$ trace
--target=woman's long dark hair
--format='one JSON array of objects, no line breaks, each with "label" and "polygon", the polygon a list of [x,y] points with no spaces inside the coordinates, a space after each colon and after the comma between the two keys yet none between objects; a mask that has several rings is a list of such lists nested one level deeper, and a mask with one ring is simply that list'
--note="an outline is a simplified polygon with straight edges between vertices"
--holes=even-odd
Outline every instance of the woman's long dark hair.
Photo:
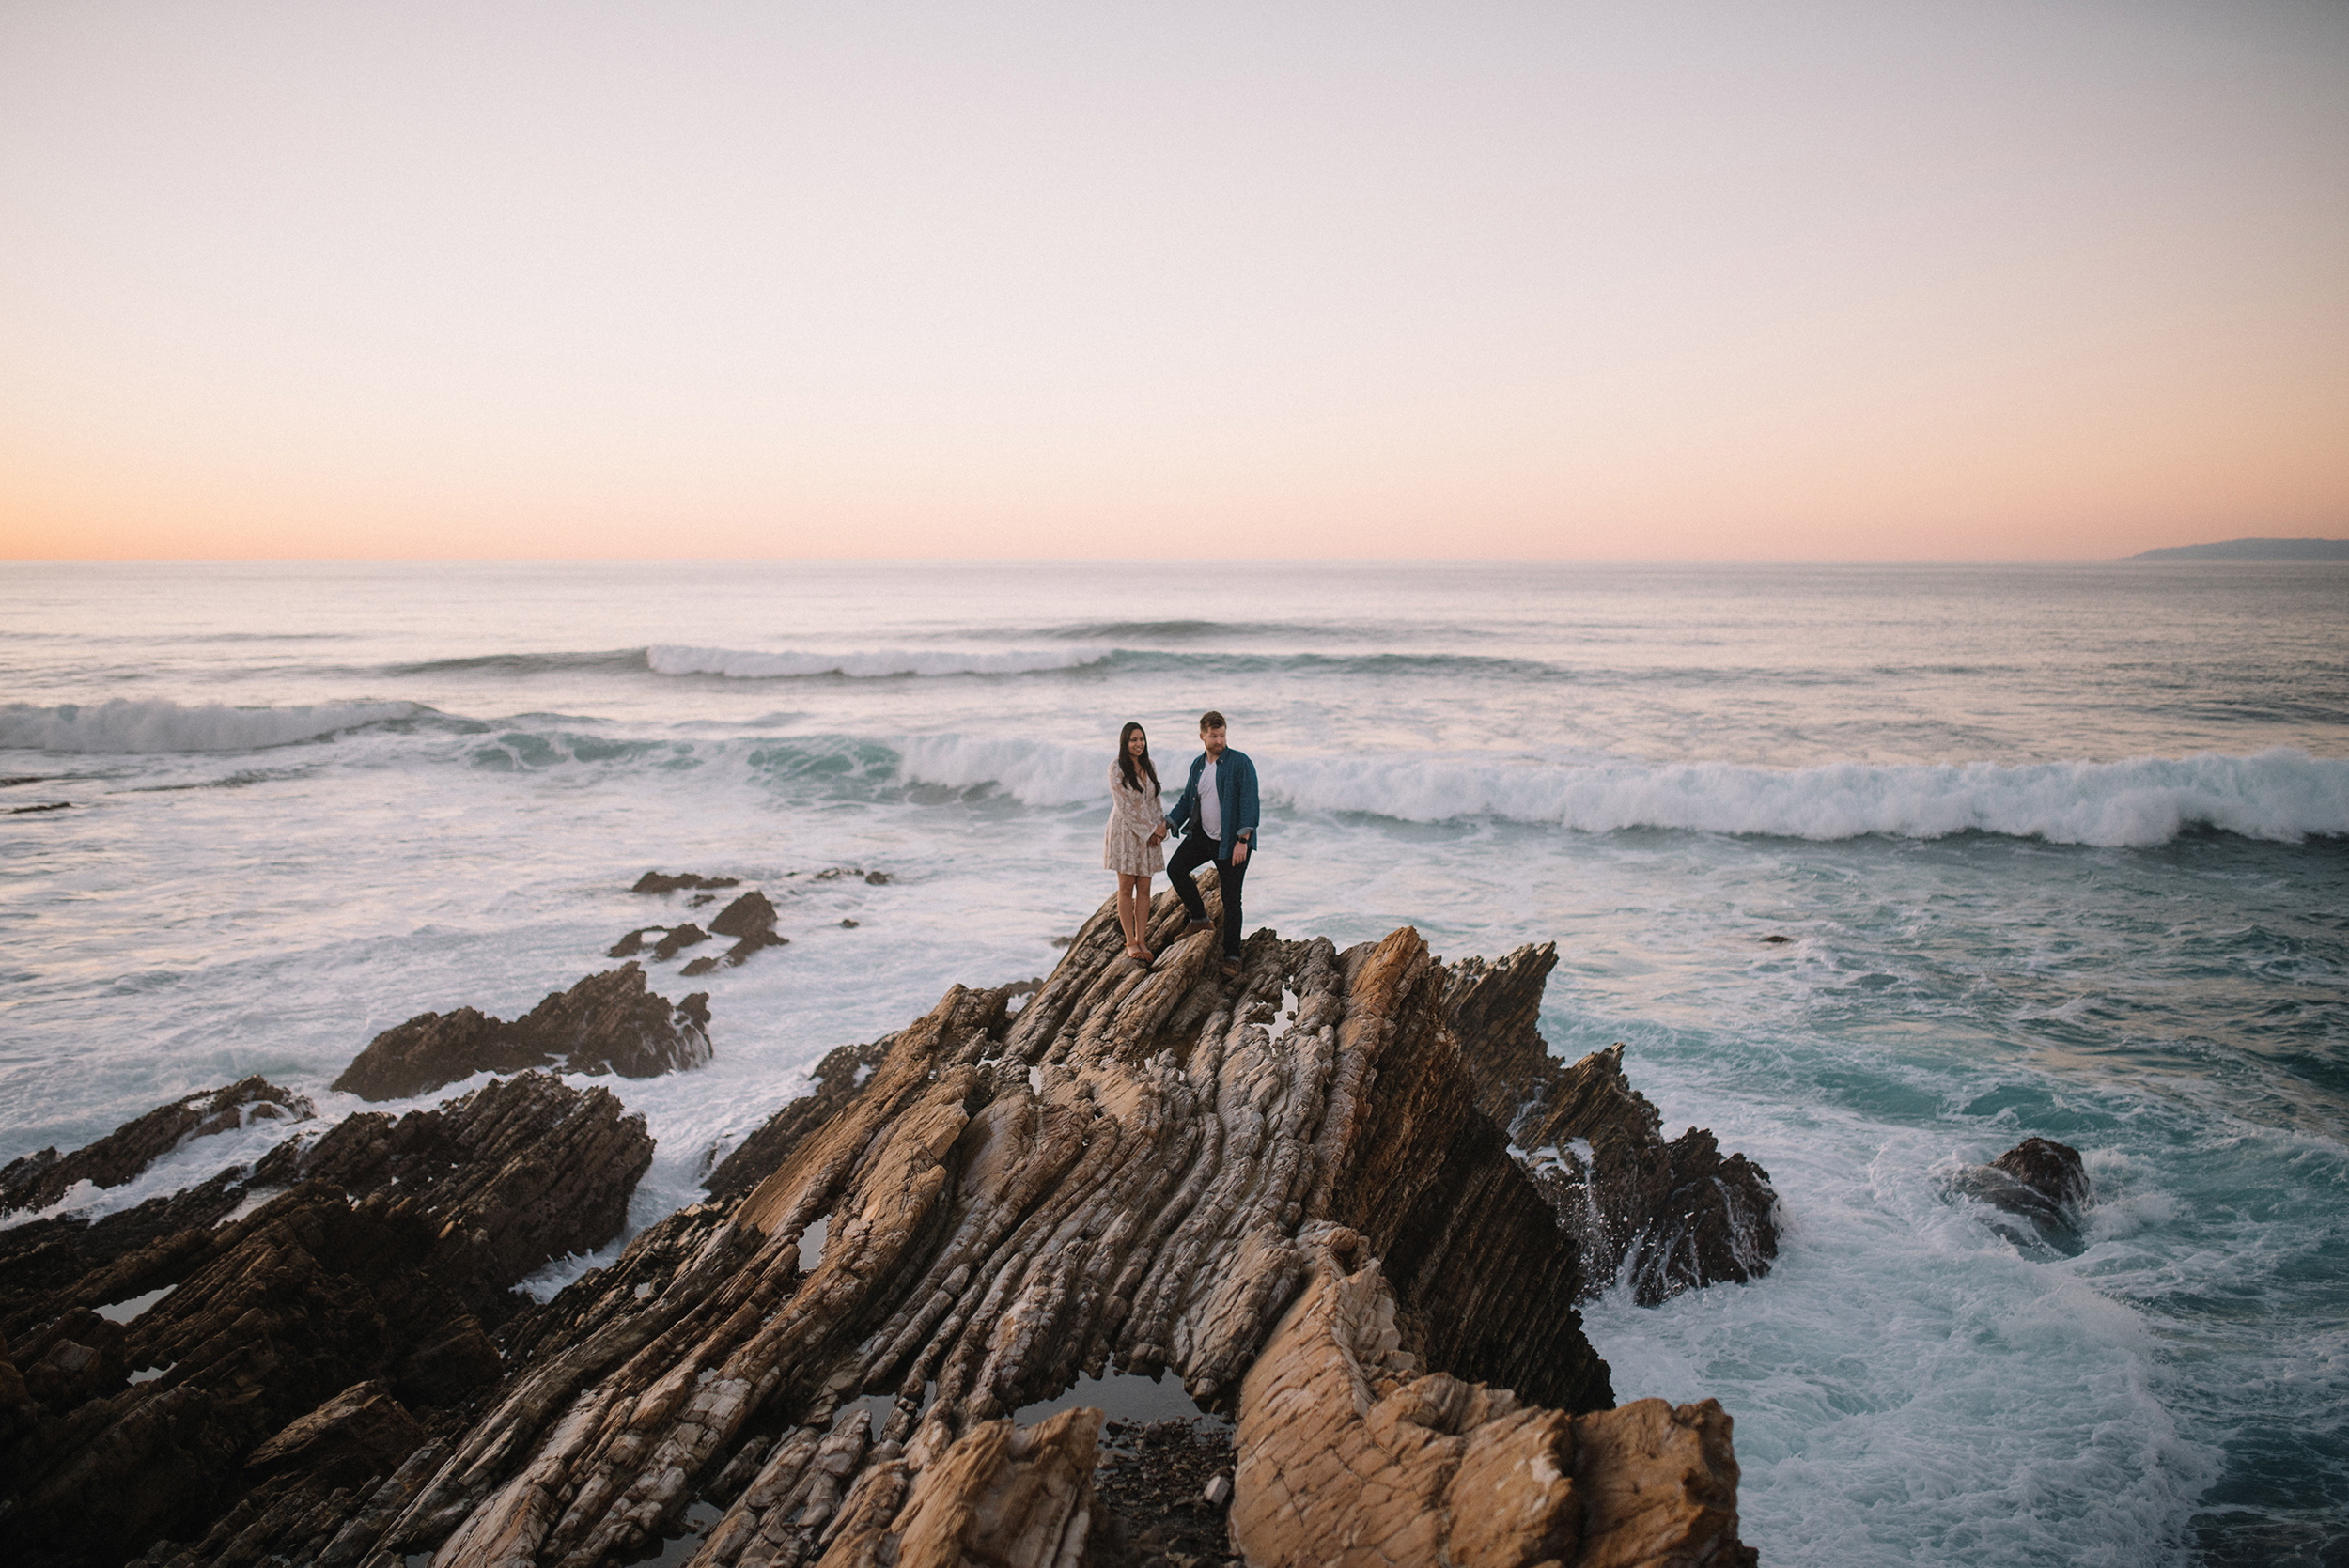
[{"label": "woman's long dark hair", "polygon": [[1153,786],[1159,786],[1159,780],[1148,752],[1146,735],[1142,724],[1137,722],[1128,722],[1121,728],[1117,744],[1117,761],[1127,787],[1140,794],[1142,785],[1137,770],[1137,763],[1128,751],[1129,738],[1138,732],[1145,733],[1145,745],[1138,765],[1141,770],[1146,772]]}]

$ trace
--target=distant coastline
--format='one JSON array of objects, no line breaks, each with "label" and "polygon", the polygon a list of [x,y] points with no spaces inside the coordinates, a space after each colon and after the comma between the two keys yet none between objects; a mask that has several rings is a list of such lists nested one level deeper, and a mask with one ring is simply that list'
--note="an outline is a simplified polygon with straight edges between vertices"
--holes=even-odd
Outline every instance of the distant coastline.
[{"label": "distant coastline", "polygon": [[2349,539],[2246,537],[2221,542],[2147,550],[2127,559],[2142,561],[2156,560],[2315,561],[2349,560]]}]

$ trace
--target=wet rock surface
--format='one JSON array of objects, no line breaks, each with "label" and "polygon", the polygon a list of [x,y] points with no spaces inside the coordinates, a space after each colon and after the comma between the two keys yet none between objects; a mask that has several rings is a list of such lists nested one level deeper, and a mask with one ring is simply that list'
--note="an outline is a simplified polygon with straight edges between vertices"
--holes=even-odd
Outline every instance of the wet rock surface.
[{"label": "wet rock surface", "polygon": [[466,1006],[448,1014],[425,1013],[375,1037],[332,1086],[373,1101],[412,1097],[484,1071],[513,1073],[548,1068],[566,1072],[641,1078],[705,1065],[710,1059],[708,994],[695,992],[675,1004],[648,990],[642,969],[631,963],[583,979],[565,992],[552,993],[526,1016],[507,1023]]},{"label": "wet rock surface", "polygon": [[398,1120],[369,1113],[274,1149],[251,1174],[233,1167],[198,1187],[39,1244],[56,1250],[78,1234],[92,1266],[39,1293],[12,1283],[5,1358],[0,1366],[0,1495],[15,1560],[34,1564],[117,1564],[163,1540],[158,1561],[244,1562],[290,1549],[317,1561],[365,1494],[373,1495],[506,1368],[490,1330],[521,1303],[505,1287],[557,1254],[591,1249],[615,1234],[652,1141],[606,1090],[583,1093],[533,1074]]},{"label": "wet rock surface", "polygon": [[[1133,966],[1106,904],[1041,987],[951,988],[902,1031],[826,1059],[811,1094],[781,1109],[710,1172],[711,1199],[669,1215],[542,1305],[519,1305],[501,1287],[550,1250],[585,1250],[643,1168],[615,1099],[532,1075],[401,1119],[370,1112],[272,1152],[246,1193],[296,1185],[219,1228],[124,1253],[44,1305],[8,1345],[37,1437],[13,1438],[9,1514],[34,1523],[35,1562],[392,1564],[405,1559],[593,1568],[670,1547],[697,1564],[1069,1563],[1331,1560],[1323,1514],[1376,1527],[1390,1560],[1533,1562],[1740,1564],[1728,1420],[1713,1405],[1613,1405],[1607,1369],[1580,1332],[1583,1255],[1484,1110],[1469,1060],[1520,1055],[1546,964],[1445,967],[1409,928],[1351,949],[1256,932],[1233,979],[1170,894],[1153,910],[1154,967]],[[1083,1403],[1027,1423],[1012,1414],[1110,1371],[1158,1374],[1230,1421],[1112,1426]],[[90,1309],[160,1284],[171,1288],[126,1325]],[[134,1499],[92,1524],[109,1488]],[[16,1388],[0,1370],[3,1434]]]},{"label": "wet rock surface", "polygon": [[202,1091],[159,1107],[88,1145],[62,1157],[53,1147],[10,1162],[0,1173],[0,1211],[44,1208],[57,1202],[73,1186],[86,1179],[101,1188],[123,1186],[143,1173],[153,1161],[193,1140],[241,1127],[253,1119],[300,1121],[316,1115],[313,1104],[256,1076],[217,1090]]},{"label": "wet rock surface", "polygon": [[1620,1043],[1583,1059],[1550,1082],[1538,1108],[1518,1122],[1518,1143],[1532,1153],[1526,1163],[1553,1203],[1560,1224],[1578,1237],[1590,1265],[1588,1291],[1595,1294],[1625,1272],[1639,1303],[1654,1306],[1687,1289],[1718,1282],[1743,1282],[1766,1273],[1778,1250],[1775,1193],[1766,1170],[1738,1154],[1722,1155],[1710,1130],[1691,1127],[1668,1143],[1661,1136],[1659,1113],[1626,1081]]},{"label": "wet rock surface", "polygon": [[1972,1199],[2000,1211],[1993,1222],[2010,1239],[2027,1247],[2071,1250],[2077,1246],[2083,1214],[2092,1197],[2092,1188],[2078,1150],[2059,1142],[2031,1136],[1985,1165],[1960,1168],[1949,1180],[1952,1196]]}]

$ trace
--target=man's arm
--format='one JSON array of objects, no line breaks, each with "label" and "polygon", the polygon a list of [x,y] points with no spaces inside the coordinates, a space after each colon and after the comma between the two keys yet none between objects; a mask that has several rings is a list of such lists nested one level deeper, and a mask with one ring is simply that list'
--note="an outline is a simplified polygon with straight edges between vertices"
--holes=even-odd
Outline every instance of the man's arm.
[{"label": "man's arm", "polygon": [[1239,825],[1236,836],[1235,858],[1244,862],[1258,834],[1259,825],[1259,805],[1257,777],[1252,762],[1242,754],[1242,767],[1236,770],[1236,816]]}]

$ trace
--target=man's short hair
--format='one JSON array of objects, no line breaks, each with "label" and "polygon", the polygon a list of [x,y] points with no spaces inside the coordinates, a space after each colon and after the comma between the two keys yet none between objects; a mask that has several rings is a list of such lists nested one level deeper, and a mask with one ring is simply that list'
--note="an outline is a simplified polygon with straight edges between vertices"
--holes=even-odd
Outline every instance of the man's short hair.
[{"label": "man's short hair", "polygon": [[1225,718],[1220,711],[1209,710],[1202,714],[1200,721],[1200,728],[1202,732],[1212,729],[1227,727]]}]

